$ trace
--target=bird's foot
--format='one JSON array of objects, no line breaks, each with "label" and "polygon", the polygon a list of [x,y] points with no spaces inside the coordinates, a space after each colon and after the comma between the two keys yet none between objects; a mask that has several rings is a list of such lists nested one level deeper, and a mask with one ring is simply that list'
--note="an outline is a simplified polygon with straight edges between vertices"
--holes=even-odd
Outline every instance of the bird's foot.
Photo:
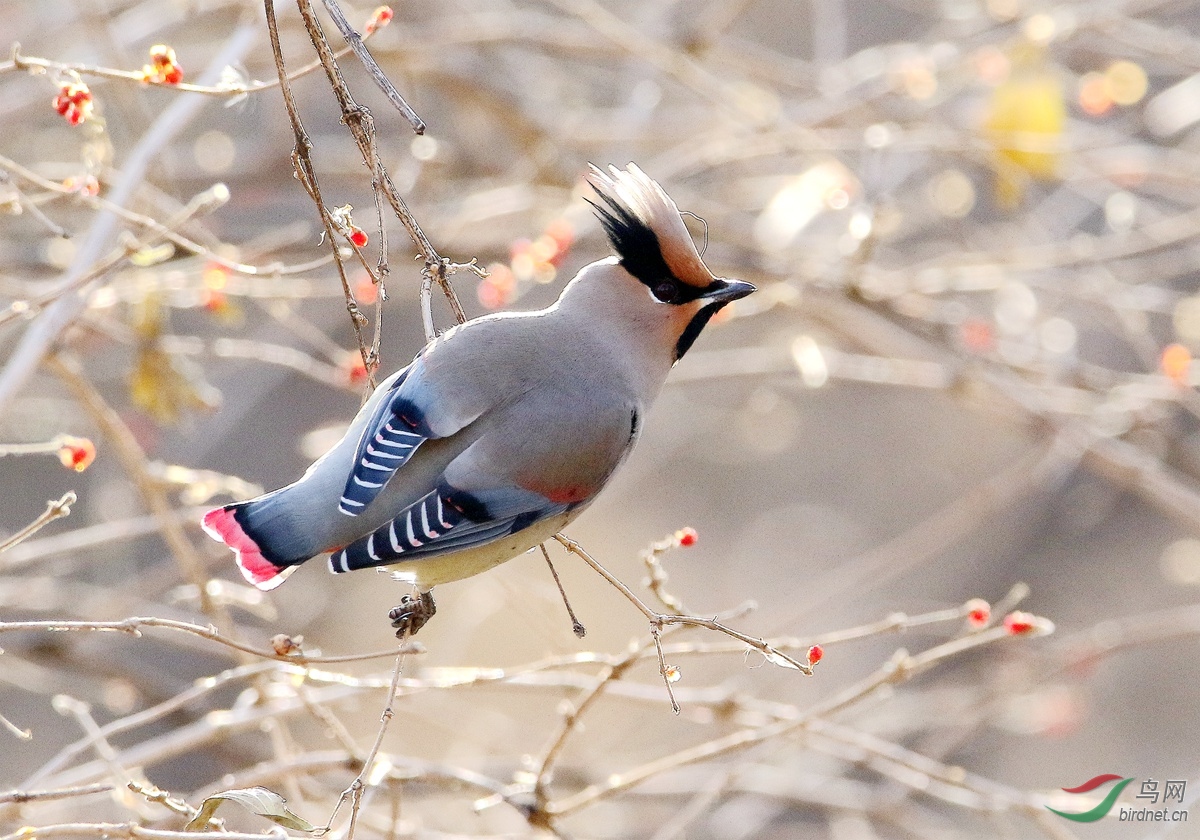
[{"label": "bird's foot", "polygon": [[398,606],[392,608],[389,613],[392,625],[396,630],[396,638],[404,638],[413,636],[436,614],[436,607],[431,592],[425,592],[418,595],[405,595]]}]

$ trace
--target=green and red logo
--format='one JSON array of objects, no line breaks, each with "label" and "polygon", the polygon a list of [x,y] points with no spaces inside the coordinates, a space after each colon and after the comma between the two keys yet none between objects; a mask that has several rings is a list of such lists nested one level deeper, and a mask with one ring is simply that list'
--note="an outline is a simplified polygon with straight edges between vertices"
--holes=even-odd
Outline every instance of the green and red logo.
[{"label": "green and red logo", "polygon": [[1076,794],[1088,793],[1112,781],[1120,780],[1098,805],[1087,811],[1076,813],[1065,812],[1046,806],[1052,812],[1069,820],[1080,822],[1092,822],[1100,820],[1110,812],[1124,788],[1135,778],[1124,778],[1119,775],[1110,773],[1099,775],[1076,787],[1062,789],[1065,793]]}]

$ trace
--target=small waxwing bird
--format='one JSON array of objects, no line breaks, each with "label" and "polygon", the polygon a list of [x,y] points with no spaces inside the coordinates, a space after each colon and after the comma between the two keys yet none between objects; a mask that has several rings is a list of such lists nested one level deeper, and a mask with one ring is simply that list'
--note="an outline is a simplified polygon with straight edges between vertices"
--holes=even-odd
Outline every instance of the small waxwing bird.
[{"label": "small waxwing bird", "polygon": [[203,529],[233,550],[244,578],[263,591],[276,587],[302,562],[328,551],[333,573],[383,566],[412,581],[421,594],[392,611],[395,626],[414,633],[433,611],[430,587],[474,575],[531,549],[560,531],[591,503],[636,443],[644,416],[671,370],[720,308],[756,290],[750,283],[714,277],[702,260],[673,200],[633,163],[624,170],[592,168],[587,178],[597,200],[590,202],[616,254],[584,267],[550,307],[537,311],[488,314],[452,328],[426,345],[408,366],[385,379],[355,417],[344,437],[292,484],[263,496],[210,511],[203,518]]}]

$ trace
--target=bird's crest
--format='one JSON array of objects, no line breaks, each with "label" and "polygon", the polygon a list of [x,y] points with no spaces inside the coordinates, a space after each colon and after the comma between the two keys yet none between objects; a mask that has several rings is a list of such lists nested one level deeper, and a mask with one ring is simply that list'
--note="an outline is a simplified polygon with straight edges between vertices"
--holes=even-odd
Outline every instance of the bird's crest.
[{"label": "bird's crest", "polygon": [[692,287],[707,288],[715,278],[702,260],[674,202],[659,185],[631,162],[624,171],[611,165],[607,173],[593,165],[587,179],[601,201],[591,203],[623,265],[635,277],[648,285],[669,274]]}]

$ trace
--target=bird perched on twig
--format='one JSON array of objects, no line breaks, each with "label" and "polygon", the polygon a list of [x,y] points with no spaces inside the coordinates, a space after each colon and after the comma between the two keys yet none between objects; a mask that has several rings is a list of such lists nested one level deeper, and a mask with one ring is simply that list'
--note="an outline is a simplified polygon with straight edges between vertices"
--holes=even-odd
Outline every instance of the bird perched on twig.
[{"label": "bird perched on twig", "polygon": [[430,587],[477,574],[537,546],[567,525],[593,500],[635,444],[644,415],[673,367],[721,307],[754,291],[751,284],[714,277],[700,257],[672,198],[632,163],[626,169],[592,170],[587,178],[598,200],[591,202],[616,254],[584,267],[551,306],[540,311],[490,314],[454,327],[425,346],[410,365],[387,378],[364,405],[342,439],[293,484],[260,497],[213,510],[202,518],[206,532],[231,547],[244,577],[261,590],[273,589],[302,562],[327,551],[334,573],[385,565],[416,584],[421,594],[391,611],[399,632],[415,632],[434,611]]}]

